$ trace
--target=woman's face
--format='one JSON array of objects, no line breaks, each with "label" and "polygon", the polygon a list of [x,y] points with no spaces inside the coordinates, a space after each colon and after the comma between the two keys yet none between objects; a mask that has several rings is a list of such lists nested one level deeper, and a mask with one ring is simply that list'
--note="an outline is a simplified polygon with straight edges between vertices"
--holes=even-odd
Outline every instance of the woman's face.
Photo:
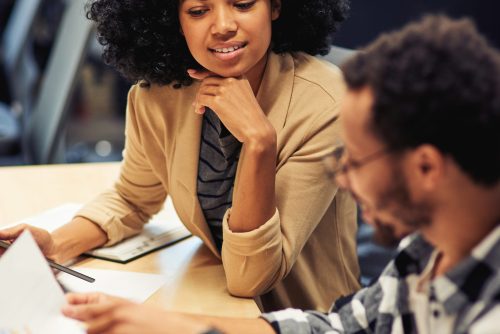
[{"label": "woman's face", "polygon": [[[266,60],[265,56],[271,42],[271,22],[279,17],[279,6],[272,5],[271,0],[180,0],[179,16],[182,33],[185,37],[189,50],[198,63],[208,70],[224,77],[236,77],[244,74],[250,77],[253,72],[263,70]],[[272,1],[276,5],[280,1]]]}]

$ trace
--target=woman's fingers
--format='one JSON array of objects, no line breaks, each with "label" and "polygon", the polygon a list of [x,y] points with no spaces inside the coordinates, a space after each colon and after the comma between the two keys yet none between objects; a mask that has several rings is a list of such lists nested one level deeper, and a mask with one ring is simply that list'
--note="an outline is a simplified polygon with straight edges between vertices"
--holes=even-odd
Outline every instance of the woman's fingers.
[{"label": "woman's fingers", "polygon": [[21,224],[13,227],[1,230],[0,231],[0,240],[15,240],[21,233],[27,229],[29,229],[29,226],[25,224]]},{"label": "woman's fingers", "polygon": [[202,95],[213,96],[220,95],[221,91],[221,87],[216,85],[203,85],[199,90],[197,96],[197,98],[201,96]]},{"label": "woman's fingers", "polygon": [[217,75],[212,72],[204,70],[202,70],[188,69],[187,72],[190,77],[197,80],[203,80],[208,77],[217,77]]},{"label": "woman's fingers", "polygon": [[209,107],[201,102],[204,96],[215,96],[220,93],[220,86],[215,84],[208,84],[204,81],[200,87],[197,93],[196,98],[192,105],[196,113],[201,114],[205,113],[205,107]]},{"label": "woman's fingers", "polygon": [[54,247],[53,240],[49,232],[43,229],[25,224],[21,224],[7,229],[0,230],[0,240],[4,240],[13,241],[19,237],[24,231],[29,230],[44,255],[49,257],[53,255]]}]

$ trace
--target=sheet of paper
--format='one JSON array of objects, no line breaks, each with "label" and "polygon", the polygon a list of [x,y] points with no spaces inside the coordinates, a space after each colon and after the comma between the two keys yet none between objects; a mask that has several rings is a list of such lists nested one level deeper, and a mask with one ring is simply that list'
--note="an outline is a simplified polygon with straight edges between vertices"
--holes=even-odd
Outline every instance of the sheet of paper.
[{"label": "sheet of paper", "polygon": [[12,225],[16,225],[22,223],[38,227],[45,229],[50,232],[54,231],[61,226],[71,221],[74,215],[82,206],[82,204],[74,203],[66,203],[62,205],[51,209],[50,209],[32,217],[30,217]]},{"label": "sheet of paper", "polygon": [[74,269],[91,277],[95,278],[95,282],[91,283],[87,282],[65,273],[59,273],[58,279],[69,291],[76,292],[101,292],[131,300],[140,303],[145,301],[162,286],[166,283],[168,277],[162,275],[110,270],[96,269],[81,267],[75,267]]},{"label": "sheet of paper", "polygon": [[0,333],[30,333],[37,334],[62,333],[60,334],[84,333],[83,327],[75,321],[63,317],[61,309],[65,302],[63,293],[46,261],[30,233],[25,231],[16,241],[0,258],[0,297],[2,301],[0,305]]}]

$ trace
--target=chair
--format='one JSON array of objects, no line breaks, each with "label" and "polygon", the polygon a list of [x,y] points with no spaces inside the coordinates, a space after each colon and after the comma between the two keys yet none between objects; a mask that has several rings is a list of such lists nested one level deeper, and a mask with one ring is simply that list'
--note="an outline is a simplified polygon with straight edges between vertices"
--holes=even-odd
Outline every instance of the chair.
[{"label": "chair", "polygon": [[342,63],[346,61],[349,57],[353,56],[357,51],[356,50],[344,48],[336,46],[332,46],[329,53],[325,56],[321,56],[320,58],[328,61],[338,66],[342,65]]},{"label": "chair", "polygon": [[14,5],[2,37],[0,47],[0,62],[2,66],[2,71],[8,84],[9,95],[13,98],[11,104],[0,103],[0,155],[5,154],[12,153],[19,149],[19,144],[21,136],[21,130],[20,117],[24,108],[29,106],[35,84],[38,78],[38,69],[33,58],[29,42],[32,37],[32,29],[35,18],[41,4],[41,0],[18,0]]},{"label": "chair", "polygon": [[86,54],[93,25],[84,15],[84,3],[80,0],[68,0],[66,7],[42,80],[38,95],[27,120],[26,126],[22,134],[23,162],[38,164],[59,163],[64,162],[64,155],[61,144],[63,125],[69,110],[69,105],[77,81],[77,77],[83,61]]}]

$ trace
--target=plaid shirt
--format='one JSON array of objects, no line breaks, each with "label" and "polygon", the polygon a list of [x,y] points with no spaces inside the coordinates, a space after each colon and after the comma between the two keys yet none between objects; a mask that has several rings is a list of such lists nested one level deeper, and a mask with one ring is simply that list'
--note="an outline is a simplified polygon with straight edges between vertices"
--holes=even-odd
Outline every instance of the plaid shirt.
[{"label": "plaid shirt", "polygon": [[[314,311],[304,311],[293,309],[264,314],[262,318],[269,322],[276,332],[281,334],[294,333],[314,334],[319,333],[418,333],[415,315],[411,310],[408,287],[410,280],[418,278],[431,258],[434,248],[417,233],[403,240],[401,250],[394,260],[390,262],[376,283],[369,287],[363,289],[349,297],[338,300],[332,307],[330,313],[326,314]],[[473,249],[470,256],[444,275],[430,281],[430,288],[433,292],[429,298],[435,303],[439,303],[447,314],[455,317],[453,333],[500,333],[500,226],[497,227]]]}]

